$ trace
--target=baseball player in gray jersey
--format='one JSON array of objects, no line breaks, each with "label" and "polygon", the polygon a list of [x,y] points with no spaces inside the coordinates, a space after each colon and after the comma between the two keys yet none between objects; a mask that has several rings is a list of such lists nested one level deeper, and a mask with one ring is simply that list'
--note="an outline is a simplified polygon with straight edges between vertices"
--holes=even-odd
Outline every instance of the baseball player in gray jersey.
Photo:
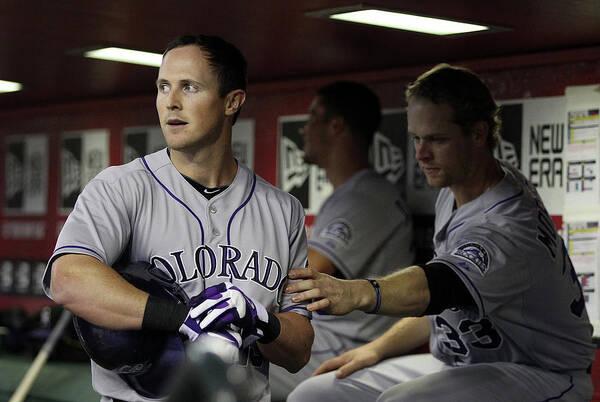
[{"label": "baseball player in gray jersey", "polygon": [[[589,369],[595,350],[591,340],[592,328],[589,322],[580,285],[563,243],[534,187],[516,169],[493,158],[499,123],[496,105],[488,89],[477,76],[467,70],[442,64],[420,76],[407,90],[409,133],[413,136],[417,159],[430,185],[443,188],[436,203],[434,258],[426,265],[408,267],[379,280],[377,286],[363,280],[345,281],[312,271],[292,270],[290,277],[308,279],[286,286],[286,292],[298,292],[293,301],[318,299],[307,306],[310,311],[322,309],[334,314],[342,314],[357,309],[405,317],[378,339],[324,363],[316,373],[323,373],[304,382],[289,396],[289,401],[307,401],[317,397],[319,401],[555,401],[582,401],[591,399],[593,392]],[[428,338],[432,354],[396,357]]]},{"label": "baseball player in gray jersey", "polygon": [[[391,273],[389,261],[394,260],[403,266],[413,264],[414,254],[412,248],[412,222],[404,202],[400,199],[399,189],[369,167],[369,148],[381,119],[381,108],[377,96],[364,85],[354,82],[341,81],[329,84],[319,89],[309,108],[309,119],[301,132],[304,138],[304,159],[324,169],[334,188],[334,192],[323,204],[314,222],[308,244],[308,254],[309,266],[313,269],[347,279],[378,277]],[[271,369],[270,376],[274,400],[283,400],[298,383],[307,378],[324,362],[348,350],[367,343],[382,334],[395,322],[395,318],[355,311],[347,315],[341,316],[314,314],[312,321],[315,335],[310,362],[299,372],[292,374],[280,368]]]},{"label": "baseball player in gray jersey", "polygon": [[[65,224],[44,275],[45,292],[54,300],[90,322],[107,328],[177,331],[190,342],[202,342],[207,335],[219,336],[240,349],[237,363],[248,367],[252,401],[269,401],[268,372],[269,361],[296,372],[308,361],[313,334],[306,307],[281,294],[289,268],[306,265],[307,253],[303,209],[296,199],[269,184],[234,159],[231,150],[231,128],[246,97],[246,63],[241,53],[232,45],[216,37],[199,35],[179,37],[168,45],[158,74],[156,106],[168,148],[135,160],[125,165],[106,169],[87,184]],[[178,283],[191,299],[189,305],[178,304],[151,296],[128,283],[111,267],[121,260],[150,262],[156,275]],[[147,401],[158,399],[141,394],[115,373],[92,362],[93,387],[102,397],[102,401]]]}]

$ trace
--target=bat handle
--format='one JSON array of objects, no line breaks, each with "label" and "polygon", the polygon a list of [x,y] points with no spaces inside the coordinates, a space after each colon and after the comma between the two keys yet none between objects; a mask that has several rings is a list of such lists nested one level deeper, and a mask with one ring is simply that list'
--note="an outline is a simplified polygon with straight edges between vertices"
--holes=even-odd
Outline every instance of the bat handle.
[{"label": "bat handle", "polygon": [[40,372],[46,361],[54,349],[55,345],[71,318],[71,312],[65,309],[62,313],[58,321],[40,350],[17,388],[8,402],[23,402],[28,393]]}]

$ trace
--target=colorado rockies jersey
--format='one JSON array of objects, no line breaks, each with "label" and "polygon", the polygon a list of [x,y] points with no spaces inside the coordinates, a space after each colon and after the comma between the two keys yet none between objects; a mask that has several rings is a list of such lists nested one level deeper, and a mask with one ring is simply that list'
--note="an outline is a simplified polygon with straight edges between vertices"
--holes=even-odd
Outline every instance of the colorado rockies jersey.
[{"label": "colorado rockies jersey", "polygon": [[[174,280],[178,282],[190,297],[198,294],[205,288],[228,280],[260,302],[271,312],[293,311],[304,316],[311,316],[302,304],[293,303],[290,296],[282,293],[289,269],[306,266],[307,251],[303,208],[297,199],[269,184],[239,162],[235,179],[225,191],[209,200],[202,196],[179,172],[171,162],[166,149],[135,160],[125,165],[107,168],[87,184],[62,230],[49,265],[58,256],[66,253],[87,254],[111,266],[120,259],[150,262]],[[93,387],[100,394],[126,400],[145,400],[128,387],[119,376],[92,363]],[[268,375],[268,362],[260,359],[253,353],[252,359],[242,363],[253,368],[250,400],[269,400]],[[47,267],[44,277],[45,292],[49,294],[50,271]]]},{"label": "colorado rockies jersey", "polygon": [[485,362],[513,362],[560,372],[586,369],[594,358],[595,349],[592,343],[592,328],[589,322],[580,285],[562,240],[535,189],[515,168],[503,162],[504,177],[498,184],[467,204],[455,210],[453,193],[447,188],[442,189],[437,199],[434,242],[435,256],[431,262],[442,263],[449,267],[461,278],[475,302],[476,307],[471,309],[449,309],[430,318],[432,333],[430,347],[433,355],[451,365],[460,365]]},{"label": "colorado rockies jersey", "polygon": [[[310,247],[325,255],[347,279],[385,276],[399,266],[410,266],[414,259],[411,218],[399,194],[398,188],[372,170],[365,169],[358,172],[335,190],[322,206],[315,220],[308,243]],[[353,339],[360,343],[365,343],[377,337],[393,324],[397,319],[380,315],[372,315],[356,311],[343,316],[323,315],[314,314],[312,323],[314,327],[331,332],[337,336]]]}]

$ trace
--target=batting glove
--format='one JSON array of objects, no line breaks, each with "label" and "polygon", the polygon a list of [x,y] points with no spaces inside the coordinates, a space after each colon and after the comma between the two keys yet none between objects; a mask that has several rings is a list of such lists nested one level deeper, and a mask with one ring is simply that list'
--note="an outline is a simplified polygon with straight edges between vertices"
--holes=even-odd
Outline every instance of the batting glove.
[{"label": "batting glove", "polygon": [[[243,291],[229,283],[225,282],[208,288],[196,297],[204,299],[190,310],[189,316],[197,321],[202,330],[211,330],[223,328],[231,324],[241,328],[244,333],[250,329],[257,329],[257,335],[262,336],[262,330],[258,329],[257,326],[262,327],[267,325],[269,320],[269,316],[265,308],[262,304],[243,293]],[[193,300],[194,304],[200,300]]]},{"label": "batting glove", "polygon": [[203,330],[199,324],[198,320],[192,317],[191,310],[196,307],[204,298],[199,296],[195,296],[190,299],[188,303],[190,309],[187,316],[179,329],[179,333],[183,334],[189,341],[193,342],[202,336],[208,336],[218,338],[226,341],[230,343],[238,349],[242,346],[242,337],[238,328],[232,325],[227,325],[223,327],[209,331]]},{"label": "batting glove", "polygon": [[202,336],[212,336],[227,341],[237,348],[239,349],[243,344],[242,336],[238,330],[232,325],[217,330],[207,331],[203,331],[197,321],[189,316],[186,319],[179,329],[179,333],[183,334],[189,341],[193,342]]},{"label": "batting glove", "polygon": [[182,324],[179,329],[179,333],[185,336],[190,341],[195,341],[198,337],[204,333],[199,324],[195,319],[190,316],[191,309],[186,318]]}]

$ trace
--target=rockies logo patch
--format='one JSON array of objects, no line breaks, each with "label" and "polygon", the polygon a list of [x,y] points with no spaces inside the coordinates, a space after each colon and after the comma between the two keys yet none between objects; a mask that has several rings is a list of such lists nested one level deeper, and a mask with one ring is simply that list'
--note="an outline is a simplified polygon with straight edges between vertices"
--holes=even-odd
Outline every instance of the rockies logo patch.
[{"label": "rockies logo patch", "polygon": [[471,262],[476,265],[479,269],[483,276],[489,267],[489,255],[485,248],[481,245],[477,243],[473,242],[469,242],[462,245],[456,248],[452,253],[452,255],[465,259]]},{"label": "rockies logo patch", "polygon": [[319,237],[329,238],[340,242],[346,246],[350,241],[352,236],[352,230],[348,222],[342,219],[336,220],[331,223],[319,233]]}]

